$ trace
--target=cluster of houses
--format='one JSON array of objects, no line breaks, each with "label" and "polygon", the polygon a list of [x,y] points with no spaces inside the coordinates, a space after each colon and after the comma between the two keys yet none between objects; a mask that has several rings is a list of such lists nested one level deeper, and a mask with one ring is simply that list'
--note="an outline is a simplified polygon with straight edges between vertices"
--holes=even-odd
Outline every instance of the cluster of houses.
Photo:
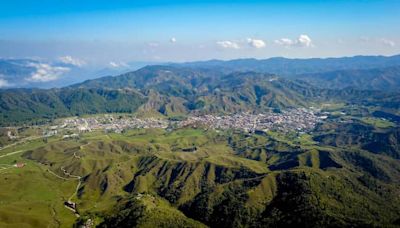
[{"label": "cluster of houses", "polygon": [[215,129],[241,129],[249,132],[273,130],[278,130],[286,132],[289,131],[305,131],[313,129],[318,122],[325,118],[325,116],[319,116],[311,109],[300,108],[296,109],[293,109],[279,113],[264,113],[258,114],[242,113],[230,115],[218,116],[214,115],[194,116],[190,117],[186,120],[179,123],[180,127],[189,126],[204,126]]},{"label": "cluster of houses", "polygon": [[106,115],[81,118],[77,117],[64,119],[59,125],[52,126],[43,133],[47,137],[55,135],[60,131],[70,133],[63,135],[63,139],[79,138],[79,133],[89,132],[95,130],[102,130],[108,133],[110,132],[121,133],[126,129],[151,128],[161,128],[165,129],[171,126],[184,127],[188,126],[197,127],[203,127],[215,129],[241,129],[249,132],[273,130],[277,130],[286,132],[289,131],[300,131],[299,132],[311,130],[315,127],[318,122],[328,118],[314,109],[297,108],[285,111],[279,113],[269,112],[257,114],[245,113],[240,113],[229,115],[213,115],[191,116],[184,120],[178,121],[174,121],[163,119],[150,118],[140,119],[135,117],[127,116]]},{"label": "cluster of houses", "polygon": [[126,117],[111,115],[106,114],[102,116],[84,117],[76,117],[64,119],[57,125],[51,126],[43,132],[45,137],[50,137],[58,134],[61,132],[75,132],[72,134],[64,134],[62,139],[68,139],[80,137],[78,133],[82,133],[89,132],[96,130],[103,130],[107,133],[112,132],[118,133],[122,133],[125,129],[146,128],[167,128],[169,124],[169,121],[161,119],[151,118],[141,119],[134,117]]}]

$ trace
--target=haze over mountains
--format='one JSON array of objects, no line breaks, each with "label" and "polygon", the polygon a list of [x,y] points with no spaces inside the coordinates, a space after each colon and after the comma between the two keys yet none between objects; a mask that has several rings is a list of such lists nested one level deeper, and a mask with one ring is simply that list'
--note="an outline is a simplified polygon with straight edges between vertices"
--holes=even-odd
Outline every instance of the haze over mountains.
[{"label": "haze over mountains", "polygon": [[64,87],[68,85],[84,81],[84,80],[96,78],[108,75],[116,75],[138,69],[146,65],[152,64],[149,62],[138,62],[122,63],[110,62],[110,64],[97,66],[88,64],[84,60],[75,59],[70,56],[65,56],[53,61],[48,61],[40,59],[0,59],[0,89],[9,88],[45,88]]}]

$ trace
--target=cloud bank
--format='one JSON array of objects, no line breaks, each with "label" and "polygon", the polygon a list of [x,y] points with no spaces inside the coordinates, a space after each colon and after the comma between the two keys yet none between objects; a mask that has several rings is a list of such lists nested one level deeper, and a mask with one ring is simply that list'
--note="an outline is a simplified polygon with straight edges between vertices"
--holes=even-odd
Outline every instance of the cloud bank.
[{"label": "cloud bank", "polygon": [[87,64],[86,63],[86,62],[82,60],[77,58],[73,58],[72,56],[61,56],[63,57],[59,57],[59,61],[60,61],[65,64],[73,65],[74,66],[81,67]]},{"label": "cloud bank", "polygon": [[27,81],[36,82],[45,82],[52,81],[56,80],[65,73],[69,71],[70,69],[66,67],[54,66],[49,65],[51,64],[39,63],[29,63],[28,66],[36,68],[36,71],[33,72],[30,77],[26,78]]}]

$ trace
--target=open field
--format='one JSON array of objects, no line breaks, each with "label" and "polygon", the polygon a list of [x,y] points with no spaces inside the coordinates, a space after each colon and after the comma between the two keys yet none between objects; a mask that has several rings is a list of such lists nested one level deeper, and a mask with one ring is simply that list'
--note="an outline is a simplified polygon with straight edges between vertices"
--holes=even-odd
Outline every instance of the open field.
[{"label": "open field", "polygon": [[[0,158],[0,163],[12,165],[17,161],[25,164],[26,167],[20,168],[13,167],[6,170],[0,170],[0,186],[2,186],[0,192],[0,226],[15,227],[71,227],[75,220],[75,216],[64,208],[62,201],[73,191],[74,183],[67,181],[63,181],[56,178],[47,172],[45,167],[33,161],[22,158],[20,153]],[[37,146],[33,143],[32,145],[25,145],[26,148]]]}]

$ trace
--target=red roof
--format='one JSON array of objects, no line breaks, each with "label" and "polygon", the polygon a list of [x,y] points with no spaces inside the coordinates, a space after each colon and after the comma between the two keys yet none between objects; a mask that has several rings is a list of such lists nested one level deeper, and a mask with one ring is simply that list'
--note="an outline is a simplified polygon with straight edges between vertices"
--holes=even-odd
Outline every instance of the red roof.
[{"label": "red roof", "polygon": [[21,168],[25,166],[25,163],[16,163],[16,165],[14,165],[18,168]]}]

